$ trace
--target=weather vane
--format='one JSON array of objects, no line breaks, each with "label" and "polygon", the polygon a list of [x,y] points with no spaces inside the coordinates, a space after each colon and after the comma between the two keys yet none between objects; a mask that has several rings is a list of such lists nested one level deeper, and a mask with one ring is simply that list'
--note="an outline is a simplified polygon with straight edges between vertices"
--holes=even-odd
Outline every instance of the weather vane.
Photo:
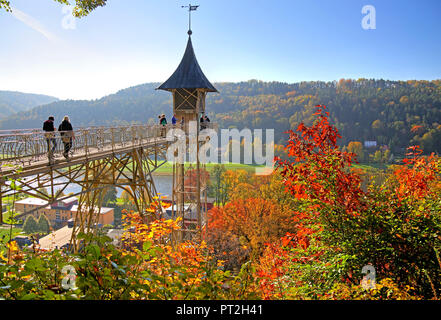
[{"label": "weather vane", "polygon": [[188,8],[189,16],[189,29],[188,34],[190,35],[192,34],[191,25],[191,11],[196,11],[199,6],[200,5],[193,5],[189,4],[188,6],[182,6],[182,8]]}]

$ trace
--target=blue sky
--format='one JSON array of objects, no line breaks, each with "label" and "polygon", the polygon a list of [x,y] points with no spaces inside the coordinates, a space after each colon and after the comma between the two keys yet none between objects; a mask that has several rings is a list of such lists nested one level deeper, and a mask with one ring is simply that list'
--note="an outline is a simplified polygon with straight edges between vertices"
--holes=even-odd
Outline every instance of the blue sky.
[{"label": "blue sky", "polygon": [[[199,10],[192,16],[193,43],[199,62],[208,78],[213,82],[224,81],[239,81],[252,79],[292,82],[315,80],[337,80],[341,78],[379,78],[396,80],[423,79],[441,79],[441,0],[198,0]],[[165,81],[177,67],[184,51],[187,39],[188,15],[180,5],[188,5],[189,1],[173,0],[109,0],[107,7],[99,8],[88,16],[76,21],[74,30],[62,28],[68,14],[62,11],[64,7],[52,0],[11,0],[16,14],[0,12],[0,89],[47,94],[66,99],[92,99],[101,97],[127,87],[144,83]],[[376,30],[363,30],[361,23],[363,18],[362,9],[364,5],[373,5],[376,10]]]}]

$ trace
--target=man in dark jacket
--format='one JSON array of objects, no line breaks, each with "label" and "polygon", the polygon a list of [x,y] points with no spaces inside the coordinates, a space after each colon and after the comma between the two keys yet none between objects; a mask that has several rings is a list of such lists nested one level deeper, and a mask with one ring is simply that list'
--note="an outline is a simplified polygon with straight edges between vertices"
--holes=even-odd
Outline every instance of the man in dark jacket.
[{"label": "man in dark jacket", "polygon": [[[200,129],[201,131],[205,129],[207,129],[208,124],[209,120],[209,119],[204,115],[202,115],[200,119]],[[208,119],[208,121],[206,120]]]},{"label": "man in dark jacket", "polygon": [[164,126],[167,125],[167,121],[164,113],[161,117],[160,124]]},{"label": "man in dark jacket", "polygon": [[160,121],[160,125],[162,126],[161,129],[161,136],[164,137],[166,136],[166,129],[167,121],[164,113],[163,115],[162,113]]},{"label": "man in dark jacket", "polygon": [[71,150],[72,146],[72,139],[74,138],[73,129],[68,116],[65,116],[63,121],[62,122],[59,126],[58,130],[60,133],[64,146],[64,150],[63,155],[67,160],[69,156],[69,151]]},{"label": "man in dark jacket", "polygon": [[[49,161],[53,160],[54,153],[56,149],[57,145],[55,135],[54,118],[55,117],[51,116],[44,122],[43,126],[43,130],[45,133],[48,149]],[[51,147],[52,144],[52,149]]]}]

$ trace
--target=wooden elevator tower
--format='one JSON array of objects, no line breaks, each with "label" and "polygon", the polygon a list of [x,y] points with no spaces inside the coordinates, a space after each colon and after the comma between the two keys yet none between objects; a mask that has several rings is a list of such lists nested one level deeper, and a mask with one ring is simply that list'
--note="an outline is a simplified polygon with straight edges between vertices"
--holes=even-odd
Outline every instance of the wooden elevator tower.
[{"label": "wooden elevator tower", "polygon": [[170,91],[173,96],[173,112],[177,120],[176,128],[183,130],[185,136],[187,157],[189,150],[196,150],[196,161],[185,163],[173,162],[173,174],[172,211],[173,217],[182,217],[182,228],[175,240],[180,241],[194,239],[201,236],[203,227],[206,222],[207,200],[207,177],[204,164],[199,160],[199,143],[200,119],[206,112],[206,94],[210,92],[218,92],[203,73],[199,65],[194,52],[191,37],[192,33],[189,29],[187,46],[181,62],[176,70],[168,80],[156,89]]}]

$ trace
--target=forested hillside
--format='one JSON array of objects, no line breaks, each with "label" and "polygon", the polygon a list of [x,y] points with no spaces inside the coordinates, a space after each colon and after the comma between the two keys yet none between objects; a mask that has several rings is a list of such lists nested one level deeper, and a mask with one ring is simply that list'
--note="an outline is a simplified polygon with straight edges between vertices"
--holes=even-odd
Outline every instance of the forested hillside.
[{"label": "forested hillside", "polygon": [[59,101],[49,104],[39,106],[26,112],[20,112],[0,122],[0,129],[31,128],[39,128],[44,120],[50,115],[54,115],[57,124],[61,120],[64,115],[69,115],[72,123],[74,127],[83,126],[108,125],[126,124],[132,122],[147,122],[149,118],[153,119],[155,114],[160,113],[171,112],[171,98],[168,93],[155,90],[158,84],[154,84],[150,83],[122,90],[114,94],[95,100],[71,100]]},{"label": "forested hillside", "polygon": [[[276,128],[276,143],[283,145],[287,137],[283,132],[294,127],[303,120],[310,125],[315,104],[327,104],[331,123],[335,124],[343,138],[339,143],[346,145],[351,141],[360,141],[375,140],[380,145],[388,145],[393,152],[402,152],[410,144],[420,144],[426,152],[441,151],[441,80],[431,81],[394,81],[361,79],[357,80],[344,79],[333,82],[304,82],[292,84],[276,82],[263,82],[254,80],[238,83],[220,83],[214,84],[220,93],[208,95],[207,110],[212,121],[217,121],[221,128]],[[40,127],[42,121],[50,114],[56,115],[57,121],[66,114],[70,115],[74,126],[103,125],[111,125],[138,122],[156,121],[157,115],[164,112],[171,117],[171,97],[169,93],[155,90],[157,83],[150,83],[126,89],[98,100],[90,101],[60,101],[14,115],[0,122],[0,129]]]},{"label": "forested hillside", "polygon": [[441,81],[399,81],[369,80],[365,79],[353,80],[348,79],[337,82],[305,82],[293,84],[271,83],[252,81],[246,83],[217,85],[222,96],[212,97],[210,108],[216,112],[216,120],[224,127],[276,128],[276,141],[280,144],[284,144],[284,131],[296,127],[302,121],[310,125],[315,111],[314,105],[326,104],[330,113],[330,121],[336,125],[342,137],[341,144],[347,144],[351,141],[361,141],[374,140],[381,144],[387,145],[397,153],[410,144],[421,144],[426,152],[441,151]]},{"label": "forested hillside", "polygon": [[21,111],[25,111],[37,106],[50,103],[58,100],[57,98],[49,96],[36,94],[30,94],[18,92],[8,91],[0,91],[0,119],[7,117]]}]

